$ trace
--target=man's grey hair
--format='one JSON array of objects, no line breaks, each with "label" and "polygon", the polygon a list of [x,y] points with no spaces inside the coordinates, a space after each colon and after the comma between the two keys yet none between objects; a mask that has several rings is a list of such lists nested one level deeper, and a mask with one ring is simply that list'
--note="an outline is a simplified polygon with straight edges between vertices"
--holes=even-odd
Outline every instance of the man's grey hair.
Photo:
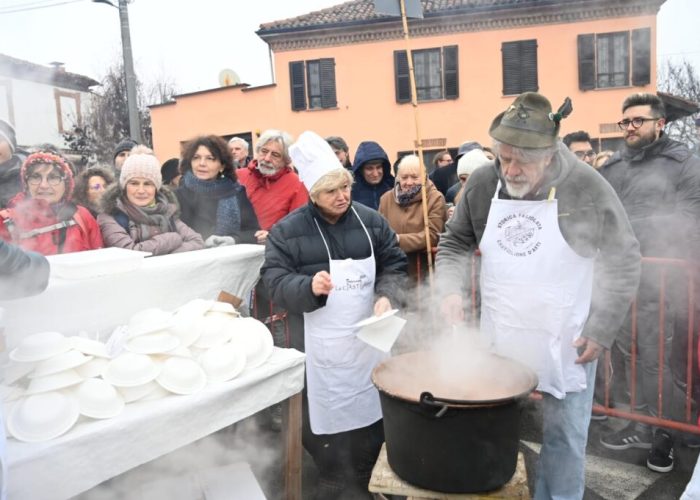
[{"label": "man's grey hair", "polygon": [[[541,148],[525,148],[509,145],[513,150],[516,155],[518,155],[521,160],[527,163],[536,163],[554,155],[559,149],[560,140],[558,138],[552,146]],[[500,148],[504,143],[494,139],[492,148],[495,155],[498,157],[500,152]]]},{"label": "man's grey hair", "polygon": [[256,144],[256,154],[266,144],[270,142],[276,142],[282,146],[284,159],[287,163],[291,163],[291,158],[289,155],[289,148],[293,142],[292,136],[288,133],[280,130],[272,129],[268,129],[261,134]]},{"label": "man's grey hair", "polygon": [[236,142],[237,142],[241,143],[246,151],[249,151],[249,144],[245,139],[235,136],[228,141],[229,146],[230,145]]}]

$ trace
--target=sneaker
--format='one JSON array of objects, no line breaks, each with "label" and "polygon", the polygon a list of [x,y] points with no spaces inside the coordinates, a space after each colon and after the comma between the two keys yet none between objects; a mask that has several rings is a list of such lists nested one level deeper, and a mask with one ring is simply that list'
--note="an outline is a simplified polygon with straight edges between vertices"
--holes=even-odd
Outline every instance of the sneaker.
[{"label": "sneaker", "polygon": [[608,417],[606,414],[601,414],[593,413],[591,415],[591,420],[594,421],[605,421],[609,418]]},{"label": "sneaker", "polygon": [[659,428],[654,435],[653,444],[647,459],[647,467],[653,471],[664,473],[672,471],[674,463],[673,452],[673,441],[669,433]]},{"label": "sneaker", "polygon": [[692,434],[688,435],[687,433],[683,438],[683,441],[682,441],[685,446],[689,448],[694,449],[700,448],[700,435]]},{"label": "sneaker", "polygon": [[633,422],[621,430],[607,435],[600,438],[601,444],[605,447],[612,450],[623,450],[632,448],[647,449],[652,449],[652,437],[650,429],[641,431],[637,429],[637,424]]}]

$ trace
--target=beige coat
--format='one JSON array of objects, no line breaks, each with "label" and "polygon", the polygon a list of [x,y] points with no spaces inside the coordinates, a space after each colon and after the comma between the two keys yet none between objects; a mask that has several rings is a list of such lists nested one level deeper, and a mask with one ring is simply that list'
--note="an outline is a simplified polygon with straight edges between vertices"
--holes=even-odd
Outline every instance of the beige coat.
[{"label": "beige coat", "polygon": [[[423,270],[421,274],[425,273],[425,254],[426,246],[421,192],[407,205],[402,207],[397,203],[395,195],[395,188],[381,196],[378,210],[388,221],[391,227],[399,237],[399,247],[409,256],[409,273],[415,276],[418,256],[423,253],[421,260]],[[443,231],[446,217],[445,198],[429,180],[426,186],[429,229],[432,250],[437,247],[439,235]]]}]

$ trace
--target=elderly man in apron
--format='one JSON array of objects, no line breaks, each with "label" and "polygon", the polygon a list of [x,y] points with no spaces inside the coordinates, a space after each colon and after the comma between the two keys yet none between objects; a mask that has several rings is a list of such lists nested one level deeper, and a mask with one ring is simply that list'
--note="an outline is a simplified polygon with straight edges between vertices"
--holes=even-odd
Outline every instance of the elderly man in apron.
[{"label": "elderly man in apron", "polygon": [[481,332],[491,350],[529,365],[539,376],[538,390],[543,392],[543,438],[535,489],[535,499],[579,499],[583,497],[585,450],[592,405],[593,383],[597,359],[603,350],[610,347],[638,285],[640,269],[639,246],[619,200],[609,185],[590,167],[575,157],[558,139],[560,121],[572,110],[569,104],[554,114],[549,101],[538,93],[524,93],[493,120],[490,130],[497,156],[493,163],[477,169],[469,178],[462,198],[440,241],[436,264],[438,289],[442,297],[441,310],[450,323],[464,320],[465,281],[455,280],[455,276],[469,277],[470,257],[477,248],[481,251]]},{"label": "elderly man in apron", "polygon": [[276,305],[288,309],[292,347],[306,351],[306,389],[304,394],[302,440],[319,469],[319,481],[315,499],[351,499],[372,498],[366,488],[383,440],[382,416],[378,392],[370,380],[372,369],[387,355],[358,339],[356,323],[373,315],[379,315],[398,304],[398,292],[405,282],[407,261],[388,222],[376,211],[351,201],[352,175],[339,162],[325,140],[311,132],[304,132],[290,149],[290,154],[310,195],[309,204],[296,210],[273,226],[268,237],[262,275]]}]

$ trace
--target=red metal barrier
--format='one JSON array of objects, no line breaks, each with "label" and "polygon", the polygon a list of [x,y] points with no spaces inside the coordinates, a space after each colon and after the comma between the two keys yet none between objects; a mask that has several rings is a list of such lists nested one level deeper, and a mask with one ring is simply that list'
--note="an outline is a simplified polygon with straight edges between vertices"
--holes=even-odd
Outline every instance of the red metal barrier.
[{"label": "red metal barrier", "polygon": [[686,260],[644,257],[641,264],[659,268],[659,304],[664,304],[667,296],[667,282],[669,269],[674,268],[683,271],[686,283],[688,316],[687,321],[687,344],[685,389],[685,417],[683,422],[663,417],[663,397],[665,354],[665,307],[659,307],[658,330],[658,358],[659,366],[657,384],[657,406],[660,414],[656,417],[647,416],[634,411],[636,406],[637,342],[637,301],[632,302],[631,311],[632,346],[630,346],[631,358],[631,372],[629,381],[630,397],[629,411],[622,410],[610,407],[611,374],[610,369],[610,352],[605,354],[605,392],[604,405],[594,405],[593,413],[604,414],[677,430],[700,434],[700,426],[692,419],[693,403],[692,393],[693,383],[693,374],[698,368],[697,357],[694,349],[695,325],[695,308],[694,267]]}]

